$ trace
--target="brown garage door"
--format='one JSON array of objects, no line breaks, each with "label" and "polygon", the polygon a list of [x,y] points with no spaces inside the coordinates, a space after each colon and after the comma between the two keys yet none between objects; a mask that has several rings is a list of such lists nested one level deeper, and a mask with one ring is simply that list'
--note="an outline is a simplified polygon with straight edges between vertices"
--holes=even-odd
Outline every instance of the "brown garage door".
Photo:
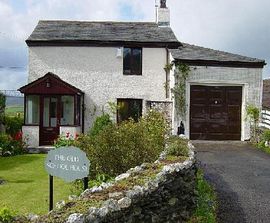
[{"label": "brown garage door", "polygon": [[241,116],[242,94],[242,87],[234,86],[227,87],[223,86],[211,86],[191,85],[190,104],[190,139],[211,140],[241,140]]}]

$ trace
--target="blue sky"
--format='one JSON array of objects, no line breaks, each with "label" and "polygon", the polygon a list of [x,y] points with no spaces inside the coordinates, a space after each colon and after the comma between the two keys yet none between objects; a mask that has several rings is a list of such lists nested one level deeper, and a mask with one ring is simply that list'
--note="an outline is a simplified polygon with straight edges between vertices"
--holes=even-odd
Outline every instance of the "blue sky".
[{"label": "blue sky", "polygon": [[[27,83],[27,47],[24,41],[31,33],[39,19],[97,20],[124,21],[155,21],[155,0],[97,0],[99,1],[88,0],[0,0],[0,89],[16,89]],[[171,13],[171,25],[178,39],[184,42],[239,54],[256,58],[265,59],[267,63],[270,63],[270,47],[269,43],[270,35],[270,15],[269,11],[270,5],[270,0],[225,0],[167,0]],[[266,66],[263,74],[265,78],[270,78],[270,67]]]}]

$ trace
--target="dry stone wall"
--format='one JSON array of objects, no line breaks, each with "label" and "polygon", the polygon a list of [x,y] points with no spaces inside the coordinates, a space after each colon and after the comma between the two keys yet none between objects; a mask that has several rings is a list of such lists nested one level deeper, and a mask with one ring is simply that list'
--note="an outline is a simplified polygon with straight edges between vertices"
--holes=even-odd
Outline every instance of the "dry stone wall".
[{"label": "dry stone wall", "polygon": [[[85,222],[102,223],[108,222],[113,223],[136,223],[145,222],[149,223],[160,222],[185,222],[191,215],[196,205],[196,194],[195,190],[196,182],[196,171],[197,171],[194,153],[191,149],[189,154],[189,158],[184,162],[165,165],[152,181],[151,180],[143,186],[134,186],[132,190],[121,192],[117,194],[111,194],[110,198],[99,208],[91,207],[86,215],[75,213],[70,215],[66,221],[69,223],[81,223]],[[99,187],[95,187],[87,190],[81,195],[82,199],[94,193],[99,192],[113,185],[110,184],[104,184]],[[145,168],[145,164],[131,169],[125,173],[117,177],[116,181],[122,180],[129,177],[136,171],[141,171]],[[164,153],[159,159],[163,159]],[[155,162],[161,162],[159,160]]]}]

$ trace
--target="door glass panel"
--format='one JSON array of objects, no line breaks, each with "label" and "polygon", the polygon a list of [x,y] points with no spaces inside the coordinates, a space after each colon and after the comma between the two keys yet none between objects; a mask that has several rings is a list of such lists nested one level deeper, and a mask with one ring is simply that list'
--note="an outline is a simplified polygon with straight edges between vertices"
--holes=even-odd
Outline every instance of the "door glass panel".
[{"label": "door glass panel", "polygon": [[43,117],[43,126],[45,127],[49,127],[49,110],[50,98],[44,98],[44,102]]},{"label": "door glass panel", "polygon": [[61,125],[74,125],[74,97],[72,96],[62,96],[61,98],[62,110],[61,121]]},{"label": "door glass panel", "polygon": [[56,127],[57,125],[57,98],[51,98],[50,107],[50,117],[51,127]]}]

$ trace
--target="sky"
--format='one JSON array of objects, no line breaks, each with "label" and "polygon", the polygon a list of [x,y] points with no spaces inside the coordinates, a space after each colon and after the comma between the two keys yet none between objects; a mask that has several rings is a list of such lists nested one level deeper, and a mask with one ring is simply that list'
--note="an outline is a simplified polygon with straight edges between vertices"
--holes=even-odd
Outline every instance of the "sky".
[{"label": "sky", "polygon": [[[83,20],[96,21],[155,21],[155,0],[0,0],[0,90],[7,89],[17,89],[21,86],[27,83],[28,62],[27,47],[24,40],[31,34],[39,19],[47,19]],[[255,58],[264,59],[266,63],[270,63],[270,1],[268,0],[167,0],[167,5],[170,9],[171,17],[171,26],[179,41],[214,49],[225,51]],[[267,64],[264,69],[263,74],[263,78],[270,78],[270,68]]]}]

